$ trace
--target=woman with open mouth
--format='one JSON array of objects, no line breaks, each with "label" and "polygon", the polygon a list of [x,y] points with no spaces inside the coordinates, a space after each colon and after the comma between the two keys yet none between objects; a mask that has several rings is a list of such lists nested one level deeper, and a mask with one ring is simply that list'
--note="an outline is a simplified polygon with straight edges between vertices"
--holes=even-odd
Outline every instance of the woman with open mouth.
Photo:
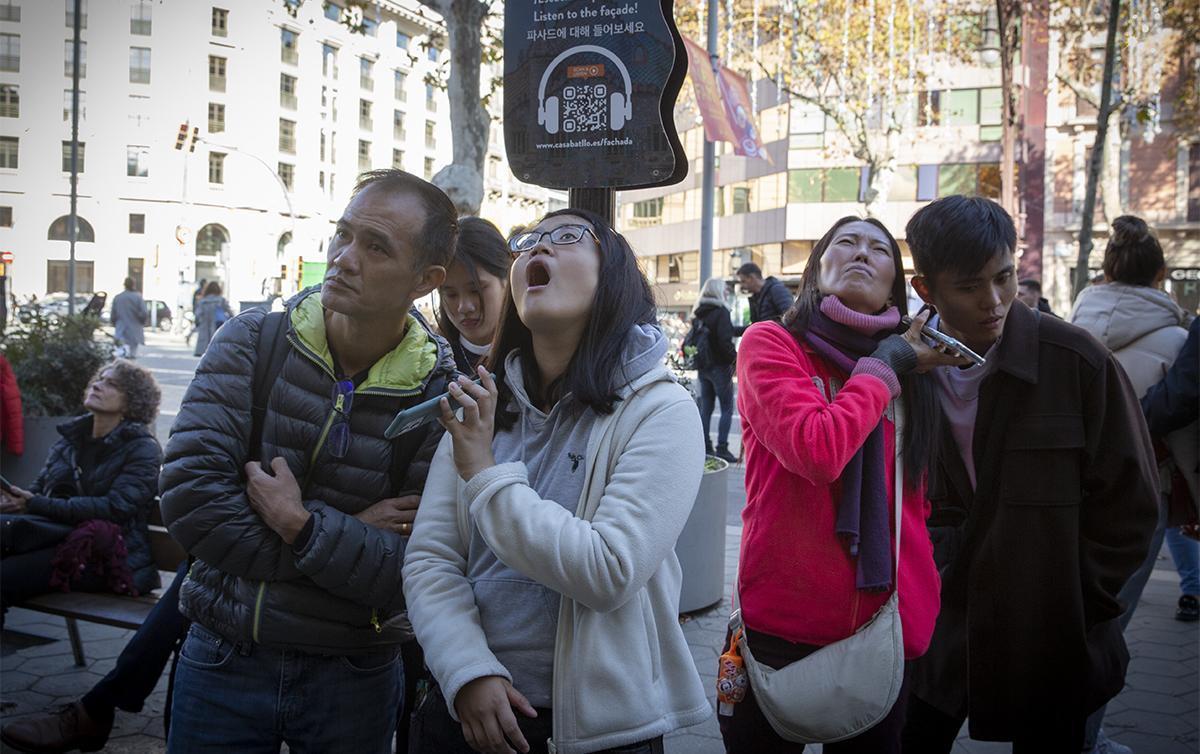
[{"label": "woman with open mouth", "polygon": [[418,712],[419,752],[546,752],[550,746],[564,754],[596,752],[663,752],[663,734],[704,720],[712,713],[676,616],[681,576],[673,546],[689,515],[703,472],[704,450],[695,403],[664,366],[667,342],[655,323],[654,300],[629,244],[602,218],[582,209],[553,212],[510,242],[514,258],[504,312],[487,369],[479,368],[480,385],[461,378],[450,393],[464,407],[458,419],[445,402],[441,419],[448,431],[434,459],[406,555],[404,580],[410,618],[439,688],[425,697]]},{"label": "woman with open mouth", "polygon": [[512,261],[507,242],[493,223],[479,217],[459,218],[459,234],[453,261],[447,270],[445,282],[438,288],[439,302],[436,314],[439,329],[452,348],[458,370],[470,375],[488,356],[507,295],[508,273]]}]

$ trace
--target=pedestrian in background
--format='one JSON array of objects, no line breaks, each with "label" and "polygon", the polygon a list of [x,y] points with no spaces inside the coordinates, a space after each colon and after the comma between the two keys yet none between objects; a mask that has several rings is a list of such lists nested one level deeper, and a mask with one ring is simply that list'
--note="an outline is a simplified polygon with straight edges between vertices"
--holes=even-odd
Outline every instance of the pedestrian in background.
[{"label": "pedestrian in background", "polygon": [[206,285],[203,297],[198,302],[194,313],[197,331],[194,355],[201,356],[205,353],[214,334],[227,320],[233,317],[233,313],[227,301],[222,295],[222,288],[219,282],[214,281]]},{"label": "pedestrian in background", "polygon": [[[733,374],[736,351],[733,342],[733,329],[730,311],[725,298],[726,288],[724,279],[711,277],[704,285],[693,312],[693,331],[704,328],[698,335],[705,340],[703,344],[698,344],[695,359],[700,387],[700,409],[707,454],[719,457],[731,463],[737,463],[737,457],[731,454],[728,447],[728,439],[733,419]],[[710,434],[711,417],[718,400],[721,412],[718,427],[718,439],[715,454]]]},{"label": "pedestrian in background", "polygon": [[[900,245],[880,222],[844,216],[813,247],[796,302],[781,323],[759,323],[748,329],[740,345],[738,407],[745,442],[747,500],[736,588],[747,642],[758,662],[779,669],[857,633],[898,590],[905,659],[910,661],[925,652],[938,610],[938,582],[925,523],[924,475],[937,408],[930,383],[914,372],[942,364],[959,365],[966,360],[934,351],[919,338],[922,316],[902,335],[895,334],[908,310]],[[727,753],[802,752],[805,745],[787,741],[775,732],[761,710],[752,681],[743,699],[718,718]],[[904,691],[882,721],[854,737],[823,745],[824,752],[900,752]],[[896,500],[897,442],[903,449],[903,499]],[[907,432],[897,439],[894,409],[903,403]],[[896,507],[901,506],[900,552],[894,552]]]},{"label": "pedestrian in background", "polygon": [[[740,287],[751,294],[749,302],[751,324],[766,321],[779,321],[792,306],[793,299],[786,286],[772,275],[764,279],[761,268],[752,262],[741,265],[736,274]],[[735,335],[741,336],[747,327],[740,326],[735,329]]]},{"label": "pedestrian in background", "polygon": [[440,332],[450,342],[458,371],[473,376],[475,368],[488,356],[507,295],[508,271],[513,258],[506,241],[494,224],[480,217],[464,217],[459,219],[459,235],[453,260],[448,268],[445,281],[438,289],[438,306],[436,317]]},{"label": "pedestrian in background", "polygon": [[20,389],[11,365],[2,353],[0,356],[0,449],[13,455],[22,455],[24,450],[24,425]]},{"label": "pedestrian in background", "polygon": [[112,299],[111,318],[114,329],[114,337],[124,351],[124,357],[135,359],[138,347],[144,343],[144,327],[148,319],[146,305],[141,294],[134,287],[133,277],[126,277],[124,281],[124,291]]},{"label": "pedestrian in background", "polygon": [[[1126,215],[1114,219],[1103,262],[1106,285],[1085,288],[1076,299],[1069,321],[1087,330],[1109,349],[1125,371],[1139,400],[1156,384],[1162,380],[1179,355],[1187,338],[1186,314],[1161,287],[1167,271],[1161,244],[1147,224],[1138,217]],[[1175,564],[1181,575],[1195,572],[1195,559],[1178,526],[1168,526],[1169,498],[1175,469],[1193,469],[1197,458],[1196,421],[1165,436],[1159,454],[1159,520],[1145,560],[1117,595],[1125,607],[1120,621],[1123,630],[1128,626],[1155,564],[1165,536],[1176,541],[1170,552],[1178,552],[1185,562]],[[1085,751],[1093,747],[1118,754],[1129,749],[1109,741],[1100,727],[1104,711],[1103,707],[1089,718]],[[1196,585],[1181,583],[1180,607],[1195,601]]]},{"label": "pedestrian in background", "polygon": [[1020,280],[1018,291],[1018,299],[1023,303],[1029,307],[1050,315],[1056,316],[1052,310],[1048,301],[1042,294],[1042,286],[1039,280],[1031,278]]},{"label": "pedestrian in background", "polygon": [[583,210],[570,209],[549,214],[531,231],[514,237],[510,290],[490,366],[497,380],[480,367],[481,387],[462,377],[450,392],[465,407],[460,421],[443,401],[442,420],[448,431],[433,461],[406,557],[404,580],[411,620],[439,687],[426,697],[414,723],[419,752],[430,754],[485,752],[547,752],[549,739],[560,754],[599,752],[662,754],[664,733],[703,721],[712,713],[678,621],[679,567],[673,547],[690,513],[704,468],[696,405],[663,364],[668,343],[655,323],[654,298],[629,245],[602,217]]},{"label": "pedestrian in background", "polygon": [[1014,302],[1018,287],[1014,255],[1017,233],[1009,213],[989,199],[951,195],[928,204],[912,216],[905,230],[917,272],[911,285],[939,313],[929,324],[985,357],[985,364],[933,371],[943,420],[929,473],[930,528],[942,581],[940,613],[928,653],[914,664],[904,741],[906,754],[942,754],[950,752],[966,718],[973,740],[1013,741],[1013,752],[1079,752],[1083,744],[1086,717],[1122,690],[1129,656],[1118,620],[1124,610],[1117,594],[1145,559],[1156,520],[1157,478],[1149,436],[1127,376],[1109,352],[1082,329]]}]

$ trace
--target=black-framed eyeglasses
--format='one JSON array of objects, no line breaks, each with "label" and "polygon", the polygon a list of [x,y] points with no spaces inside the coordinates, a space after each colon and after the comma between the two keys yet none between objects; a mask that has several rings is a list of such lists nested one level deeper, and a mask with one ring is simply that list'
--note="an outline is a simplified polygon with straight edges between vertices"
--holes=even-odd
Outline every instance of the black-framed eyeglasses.
[{"label": "black-framed eyeglasses", "polygon": [[330,428],[326,443],[328,449],[331,456],[338,459],[344,458],[349,449],[350,437],[349,415],[353,404],[354,384],[352,380],[342,380],[334,384],[332,393],[333,409],[337,414],[333,424]]},{"label": "black-framed eyeglasses", "polygon": [[579,242],[587,235],[591,235],[598,244],[599,240],[595,232],[588,226],[579,224],[568,224],[558,226],[548,231],[527,231],[514,236],[509,243],[510,249],[514,255],[526,253],[536,247],[544,236],[549,236],[551,243],[557,246],[571,245]]}]

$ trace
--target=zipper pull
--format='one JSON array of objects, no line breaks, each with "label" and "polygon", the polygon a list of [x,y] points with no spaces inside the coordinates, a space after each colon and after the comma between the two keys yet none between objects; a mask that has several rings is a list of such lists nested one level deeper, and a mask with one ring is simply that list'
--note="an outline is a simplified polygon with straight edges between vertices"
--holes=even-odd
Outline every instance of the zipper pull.
[{"label": "zipper pull", "polygon": [[338,412],[342,412],[344,404],[345,394],[339,393],[336,398],[334,407]]},{"label": "zipper pull", "polygon": [[378,614],[377,609],[373,608],[370,623],[378,634],[382,633],[382,627],[378,619]]}]

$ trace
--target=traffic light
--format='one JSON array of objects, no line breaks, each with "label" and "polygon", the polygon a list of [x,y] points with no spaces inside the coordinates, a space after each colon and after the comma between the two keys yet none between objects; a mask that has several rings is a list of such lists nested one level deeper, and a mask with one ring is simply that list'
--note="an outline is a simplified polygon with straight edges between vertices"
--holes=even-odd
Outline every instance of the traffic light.
[{"label": "traffic light", "polygon": [[176,150],[181,151],[185,145],[188,138],[189,124],[186,122],[180,125],[175,148]]},{"label": "traffic light", "polygon": [[198,126],[192,128],[191,143],[188,151],[194,153],[196,145],[198,138]]}]

